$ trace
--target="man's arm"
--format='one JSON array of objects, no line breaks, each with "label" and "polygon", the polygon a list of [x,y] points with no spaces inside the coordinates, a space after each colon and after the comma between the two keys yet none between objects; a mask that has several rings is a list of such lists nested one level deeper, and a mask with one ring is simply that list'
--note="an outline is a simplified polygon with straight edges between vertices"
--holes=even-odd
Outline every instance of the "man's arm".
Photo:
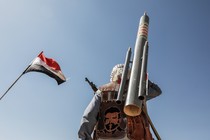
[{"label": "man's arm", "polygon": [[149,80],[149,84],[148,85],[149,88],[148,91],[149,89],[148,94],[146,97],[146,100],[149,100],[154,98],[160,95],[162,92],[158,85],[157,85]]},{"label": "man's arm", "polygon": [[100,108],[101,98],[101,94],[98,94],[96,93],[91,101],[85,110],[83,116],[81,120],[81,125],[79,130],[78,133],[79,140],[92,140],[91,135],[95,126],[97,122],[97,116]]}]

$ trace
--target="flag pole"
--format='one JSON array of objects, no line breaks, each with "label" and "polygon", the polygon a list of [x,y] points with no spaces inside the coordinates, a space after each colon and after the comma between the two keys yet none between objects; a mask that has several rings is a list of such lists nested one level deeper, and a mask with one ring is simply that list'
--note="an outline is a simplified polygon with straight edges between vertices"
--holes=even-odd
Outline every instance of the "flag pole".
[{"label": "flag pole", "polygon": [[7,93],[14,85],[21,77],[31,65],[31,63],[17,79],[16,79],[6,91],[0,98],[1,101],[2,99]]}]

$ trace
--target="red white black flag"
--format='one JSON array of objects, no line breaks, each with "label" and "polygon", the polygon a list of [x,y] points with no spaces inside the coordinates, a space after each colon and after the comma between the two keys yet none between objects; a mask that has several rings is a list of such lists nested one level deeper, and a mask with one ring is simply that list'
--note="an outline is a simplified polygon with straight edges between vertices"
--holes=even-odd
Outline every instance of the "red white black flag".
[{"label": "red white black flag", "polygon": [[43,53],[42,51],[33,61],[29,66],[24,73],[35,71],[37,72],[41,72],[48,75],[49,76],[53,78],[57,81],[58,85],[59,85],[66,81],[66,79],[61,70],[59,65],[54,59],[50,58],[46,58]]}]

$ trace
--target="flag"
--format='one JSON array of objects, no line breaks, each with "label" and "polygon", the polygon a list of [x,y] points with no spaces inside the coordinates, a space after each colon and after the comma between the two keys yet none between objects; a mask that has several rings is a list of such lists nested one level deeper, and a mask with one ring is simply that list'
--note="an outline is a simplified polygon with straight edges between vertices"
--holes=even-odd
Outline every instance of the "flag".
[{"label": "flag", "polygon": [[66,79],[61,70],[61,69],[59,65],[54,59],[45,57],[43,53],[43,50],[32,62],[29,66],[24,72],[24,74],[28,72],[34,72],[32,71],[39,72],[46,74],[51,77],[55,79],[57,81],[58,85],[59,85],[66,81]]}]

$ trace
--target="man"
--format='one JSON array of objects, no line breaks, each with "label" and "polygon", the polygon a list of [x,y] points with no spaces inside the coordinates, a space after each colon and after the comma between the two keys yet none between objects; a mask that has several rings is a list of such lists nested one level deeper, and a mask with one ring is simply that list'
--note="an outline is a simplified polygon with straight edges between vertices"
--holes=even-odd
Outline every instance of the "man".
[{"label": "man", "polygon": [[[83,115],[80,128],[78,134],[80,140],[152,140],[152,136],[149,127],[149,123],[143,111],[139,116],[133,117],[125,115],[123,111],[124,102],[117,104],[116,101],[117,95],[119,88],[124,65],[122,64],[117,64],[113,69],[111,74],[110,83],[104,85],[100,87],[96,92],[93,98],[87,107]],[[149,81],[149,89],[148,96],[145,98],[148,100],[153,98],[161,94],[161,91],[159,87],[153,83]],[[127,79],[129,80],[129,75]]]}]

